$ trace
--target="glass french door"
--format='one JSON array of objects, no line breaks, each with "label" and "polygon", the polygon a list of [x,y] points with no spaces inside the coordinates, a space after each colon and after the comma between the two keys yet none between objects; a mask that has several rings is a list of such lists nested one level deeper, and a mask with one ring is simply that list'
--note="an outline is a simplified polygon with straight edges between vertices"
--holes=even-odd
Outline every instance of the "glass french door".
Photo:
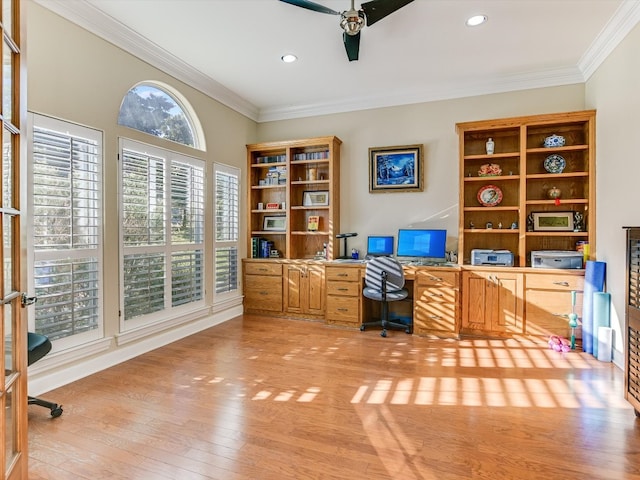
[{"label": "glass french door", "polygon": [[28,479],[27,424],[27,320],[26,311],[21,304],[26,279],[24,258],[26,223],[23,217],[27,194],[21,187],[24,182],[26,154],[25,142],[26,120],[26,93],[25,60],[22,49],[24,35],[23,0],[0,0],[0,16],[2,71],[0,78],[0,89],[2,93],[0,116],[2,140],[0,199],[0,255],[3,261],[3,274],[0,278],[0,326],[3,337],[0,376],[0,426],[4,440],[4,448],[0,454],[2,479]]}]

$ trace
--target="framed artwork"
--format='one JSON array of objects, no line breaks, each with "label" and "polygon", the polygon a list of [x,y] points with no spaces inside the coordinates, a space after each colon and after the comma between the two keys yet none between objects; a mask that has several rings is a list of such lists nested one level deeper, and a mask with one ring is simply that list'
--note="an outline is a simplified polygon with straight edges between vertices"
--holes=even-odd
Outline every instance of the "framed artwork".
[{"label": "framed artwork", "polygon": [[303,206],[329,206],[329,191],[303,191]]},{"label": "framed artwork", "polygon": [[286,231],[286,216],[265,216],[263,222],[263,231]]},{"label": "framed artwork", "polygon": [[568,212],[532,212],[531,214],[533,222],[533,231],[574,231],[574,214],[573,210]]},{"label": "framed artwork", "polygon": [[369,193],[394,192],[423,191],[423,145],[408,145],[406,146],[379,147],[369,148]]}]

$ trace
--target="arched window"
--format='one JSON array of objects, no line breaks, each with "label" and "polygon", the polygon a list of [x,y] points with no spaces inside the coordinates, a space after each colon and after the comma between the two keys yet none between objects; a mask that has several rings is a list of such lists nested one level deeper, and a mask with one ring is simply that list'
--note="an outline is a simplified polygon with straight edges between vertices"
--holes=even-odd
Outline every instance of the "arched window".
[{"label": "arched window", "polygon": [[121,104],[118,119],[118,124],[144,132],[154,136],[203,150],[204,149],[200,126],[195,119],[195,115],[190,115],[187,101],[181,101],[177,92],[169,93],[170,87],[153,84],[146,82],[135,86],[128,91]]}]

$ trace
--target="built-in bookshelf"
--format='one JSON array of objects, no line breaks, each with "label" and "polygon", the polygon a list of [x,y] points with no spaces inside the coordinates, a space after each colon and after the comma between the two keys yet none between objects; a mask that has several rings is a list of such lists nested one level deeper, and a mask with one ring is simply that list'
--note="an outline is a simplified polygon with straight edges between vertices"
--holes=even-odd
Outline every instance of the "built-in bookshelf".
[{"label": "built-in bookshelf", "polygon": [[253,258],[313,259],[323,254],[328,260],[337,256],[338,245],[335,237],[340,231],[339,213],[340,159],[341,140],[334,136],[298,140],[247,145],[248,167],[248,257]]}]

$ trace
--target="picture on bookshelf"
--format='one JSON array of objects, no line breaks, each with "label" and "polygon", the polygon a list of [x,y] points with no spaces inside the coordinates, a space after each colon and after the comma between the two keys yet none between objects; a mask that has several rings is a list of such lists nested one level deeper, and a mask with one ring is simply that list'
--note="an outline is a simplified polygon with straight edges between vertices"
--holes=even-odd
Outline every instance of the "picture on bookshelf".
[{"label": "picture on bookshelf", "polygon": [[423,191],[423,145],[409,145],[407,146],[381,147],[369,148],[370,163],[369,168],[369,189],[370,193],[390,192]]},{"label": "picture on bookshelf", "polygon": [[320,218],[318,215],[310,215],[308,218],[308,223],[307,230],[310,231],[318,231]]},{"label": "picture on bookshelf", "polygon": [[329,206],[329,191],[303,191],[303,206]]},{"label": "picture on bookshelf", "polygon": [[263,222],[263,231],[286,231],[286,216],[265,216]]},{"label": "picture on bookshelf", "polygon": [[573,210],[568,212],[532,212],[531,214],[533,222],[533,231],[574,231],[574,214]]}]

